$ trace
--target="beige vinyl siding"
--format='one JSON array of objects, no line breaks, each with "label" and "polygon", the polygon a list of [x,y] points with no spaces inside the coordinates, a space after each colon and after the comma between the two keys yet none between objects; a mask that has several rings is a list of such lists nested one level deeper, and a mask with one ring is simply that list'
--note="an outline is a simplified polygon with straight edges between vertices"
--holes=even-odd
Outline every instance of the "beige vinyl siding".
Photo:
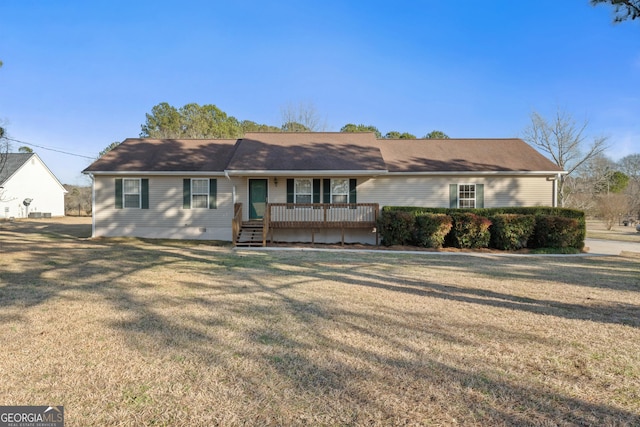
[{"label": "beige vinyl siding", "polygon": [[416,206],[449,208],[449,184],[484,184],[484,206],[488,208],[493,207],[518,206],[551,206],[553,202],[553,182],[548,180],[546,176],[494,176],[490,177],[468,176],[415,176],[397,175],[358,180],[358,201],[362,203],[379,203],[380,207],[387,206]]},{"label": "beige vinyl siding", "polygon": [[[124,236],[156,238],[194,239],[213,240],[231,240],[231,224],[233,213],[232,182],[223,176],[205,176],[217,179],[217,209],[183,209],[183,179],[189,176],[133,176],[94,176],[94,236]],[[115,178],[149,178],[149,209],[134,209],[128,208],[116,209],[115,204]]]},{"label": "beige vinyl siding", "polygon": [[534,177],[531,176],[527,177],[506,177],[502,179],[492,178],[485,186],[485,207],[526,206],[552,206],[553,202],[553,181],[547,180],[547,177],[542,176]]}]

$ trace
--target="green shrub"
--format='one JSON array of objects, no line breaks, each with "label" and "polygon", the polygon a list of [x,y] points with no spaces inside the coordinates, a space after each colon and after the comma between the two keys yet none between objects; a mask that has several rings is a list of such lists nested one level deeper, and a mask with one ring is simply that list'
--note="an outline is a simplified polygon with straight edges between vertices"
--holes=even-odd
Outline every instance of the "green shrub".
[{"label": "green shrub", "polygon": [[[472,209],[409,207],[385,206],[382,210],[381,217],[390,214],[395,215],[399,212],[403,212],[413,217],[428,213],[433,214],[445,214],[453,217],[462,214],[473,214],[477,216],[491,218],[500,215],[526,215],[535,216],[536,220],[535,230],[526,246],[530,248],[551,247],[562,248],[558,244],[567,244],[571,247],[581,250],[584,246],[584,241],[586,234],[586,224],[584,212],[580,210],[539,206],[535,207],[511,207]],[[403,235],[399,239],[405,243],[388,243],[392,244],[405,244],[410,241],[405,234],[391,230],[388,241],[394,241],[398,239],[390,237]],[[445,245],[461,247],[454,237],[453,229],[445,239]],[[549,216],[560,218],[557,225],[553,227],[547,222],[553,220],[540,220],[540,224],[538,224],[540,218]],[[414,243],[419,245],[417,234],[412,221],[409,233],[414,235]],[[497,237],[492,237],[491,244],[497,247],[499,243]],[[463,244],[469,244],[471,239],[465,236]],[[491,234],[495,234],[496,226],[490,229]],[[555,232],[560,234],[556,237],[550,236]],[[381,225],[381,233],[384,242],[383,228]]]},{"label": "green shrub", "polygon": [[405,245],[411,242],[414,231],[415,216],[411,213],[402,211],[385,211],[383,210],[378,221],[378,228],[382,240],[381,243],[386,246],[397,245]]},{"label": "green shrub", "polygon": [[439,248],[443,247],[446,235],[450,232],[453,224],[452,218],[448,215],[442,214],[419,213],[415,215],[415,225],[413,243],[418,246],[433,248]]},{"label": "green shrub", "polygon": [[490,243],[491,247],[502,250],[517,250],[527,247],[527,242],[534,233],[536,221],[534,215],[510,214],[498,214],[490,218],[492,224],[490,228],[491,239]]},{"label": "green shrub", "polygon": [[411,207],[397,206],[384,206],[381,211],[400,211],[416,213],[443,213],[449,215],[456,213],[465,212],[474,213],[481,216],[490,217],[501,214],[542,215],[549,215],[572,218],[578,219],[580,221],[584,221],[585,216],[583,211],[574,209],[564,208],[539,206],[531,207],[506,207],[492,208],[470,209],[442,208]]},{"label": "green shrub", "polygon": [[535,231],[532,240],[532,247],[539,248],[566,248],[570,247],[582,250],[584,246],[584,224],[579,219],[547,215],[541,215],[536,218]]},{"label": "green shrub", "polygon": [[480,216],[470,212],[461,212],[452,214],[453,226],[449,235],[449,240],[454,247],[461,248],[481,248],[488,247],[490,242],[490,234],[489,229],[492,223],[488,218]]}]

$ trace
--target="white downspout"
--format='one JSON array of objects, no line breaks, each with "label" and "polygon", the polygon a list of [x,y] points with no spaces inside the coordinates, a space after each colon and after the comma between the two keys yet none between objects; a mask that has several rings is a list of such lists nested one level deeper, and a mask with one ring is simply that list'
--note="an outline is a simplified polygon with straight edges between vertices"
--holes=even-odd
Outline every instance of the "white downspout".
[{"label": "white downspout", "polygon": [[96,186],[95,178],[93,174],[89,174],[90,177],[92,181],[92,232],[91,234],[92,238],[95,238],[96,224],[95,220],[96,212],[96,197],[95,184]]},{"label": "white downspout", "polygon": [[[236,185],[232,183],[232,205],[235,205],[236,201]],[[225,176],[229,181],[233,181],[232,180],[227,170],[225,170],[224,173]]]}]

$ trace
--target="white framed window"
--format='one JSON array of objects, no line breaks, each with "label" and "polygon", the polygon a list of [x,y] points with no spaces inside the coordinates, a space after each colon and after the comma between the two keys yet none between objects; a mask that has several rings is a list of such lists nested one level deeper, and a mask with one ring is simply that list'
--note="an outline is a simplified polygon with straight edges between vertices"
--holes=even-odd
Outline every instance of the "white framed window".
[{"label": "white framed window", "polygon": [[295,179],[294,184],[294,203],[312,203],[313,193],[313,186],[312,179]]},{"label": "white framed window", "polygon": [[125,178],[123,181],[123,208],[141,208],[141,179],[129,179]]},{"label": "white framed window", "polygon": [[331,203],[349,203],[349,179],[338,178],[336,179],[331,179]]},{"label": "white framed window", "polygon": [[195,178],[191,180],[191,208],[200,208],[209,209],[209,179],[195,179]]},{"label": "white framed window", "polygon": [[476,208],[476,184],[458,184],[458,208]]}]

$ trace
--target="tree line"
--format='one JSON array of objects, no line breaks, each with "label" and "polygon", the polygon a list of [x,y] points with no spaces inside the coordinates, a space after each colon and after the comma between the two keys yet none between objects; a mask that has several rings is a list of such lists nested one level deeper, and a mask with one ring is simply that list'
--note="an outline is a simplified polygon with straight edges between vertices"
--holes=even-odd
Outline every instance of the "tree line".
[{"label": "tree line", "polygon": [[[246,132],[313,132],[324,131],[326,127],[322,122],[313,105],[301,105],[296,108],[290,106],[282,110],[282,124],[278,126],[257,123],[250,120],[241,120],[229,115],[213,104],[200,105],[196,103],[190,103],[178,108],[163,102],[151,108],[151,113],[147,113],[145,122],[141,127],[140,137],[146,138],[169,139],[205,139],[209,138],[228,139],[241,138]],[[370,125],[348,123],[341,128],[339,132],[373,132],[377,138],[394,139],[416,139],[416,136],[408,132],[390,131],[383,135],[376,126]],[[426,134],[423,138],[449,139],[448,135],[441,131],[435,130]]]},{"label": "tree line", "polygon": [[640,154],[630,154],[616,162],[601,153],[585,162],[573,175],[565,177],[565,206],[582,210],[591,216],[599,218],[603,220],[608,229],[620,222],[634,223],[640,220]]}]

